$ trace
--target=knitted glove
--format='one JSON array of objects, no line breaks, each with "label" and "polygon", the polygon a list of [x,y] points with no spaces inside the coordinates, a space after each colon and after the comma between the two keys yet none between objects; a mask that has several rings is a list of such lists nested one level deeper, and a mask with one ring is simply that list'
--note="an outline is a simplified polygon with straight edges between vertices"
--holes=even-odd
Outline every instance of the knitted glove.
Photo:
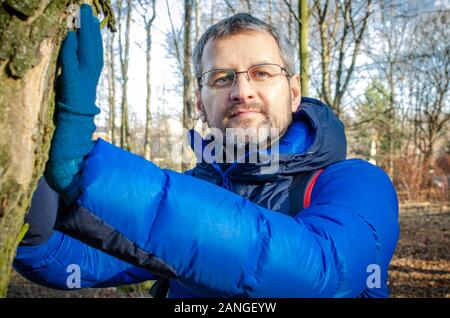
[{"label": "knitted glove", "polygon": [[53,189],[61,194],[66,203],[72,202],[79,194],[79,175],[83,158],[93,147],[92,135],[95,130],[94,116],[100,112],[95,104],[96,98],[96,90],[103,64],[103,55],[102,40],[100,30],[100,24],[97,18],[93,16],[91,7],[85,4],[81,6],[81,27],[75,32],[68,32],[67,36],[62,45],[59,58],[62,72],[57,83],[57,107],[55,120],[56,127],[53,138],[45,173],[46,180]]}]

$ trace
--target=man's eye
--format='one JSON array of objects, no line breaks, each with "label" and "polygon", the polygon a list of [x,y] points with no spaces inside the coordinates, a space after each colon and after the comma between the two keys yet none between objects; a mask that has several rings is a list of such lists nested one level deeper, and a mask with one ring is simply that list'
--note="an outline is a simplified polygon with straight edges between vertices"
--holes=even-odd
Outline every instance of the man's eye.
[{"label": "man's eye", "polygon": [[228,76],[224,77],[217,78],[214,82],[214,85],[224,85],[229,83],[233,81],[233,78],[231,78]]},{"label": "man's eye", "polygon": [[270,74],[268,72],[262,71],[258,71],[254,73],[254,77],[258,79],[264,79],[270,77]]}]

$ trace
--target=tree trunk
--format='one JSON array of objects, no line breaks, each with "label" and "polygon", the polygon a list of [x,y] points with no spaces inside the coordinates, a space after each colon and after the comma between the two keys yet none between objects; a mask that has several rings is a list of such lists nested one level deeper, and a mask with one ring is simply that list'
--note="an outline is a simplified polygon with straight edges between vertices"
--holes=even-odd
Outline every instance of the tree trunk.
[{"label": "tree trunk", "polygon": [[268,0],[268,16],[269,24],[272,24],[272,1],[270,0]]},{"label": "tree trunk", "polygon": [[[57,1],[45,0],[16,1],[12,0],[0,0],[0,132],[0,201],[0,297],[5,297],[10,277],[11,267],[17,246],[27,231],[27,224],[23,224],[24,216],[28,208],[39,178],[43,175],[54,130],[53,118],[54,106],[54,84],[57,73],[57,59],[61,43],[68,29],[68,21],[73,22],[73,18],[65,20],[68,4],[79,4],[86,1],[61,0]],[[109,2],[105,0],[99,1],[102,11]],[[109,21],[114,20],[113,15]]]},{"label": "tree trunk", "polygon": [[147,90],[146,105],[146,118],[145,131],[144,152],[144,156],[147,160],[151,160],[151,147],[152,127],[151,104],[151,60],[152,38],[151,33],[152,29],[152,25],[155,18],[156,14],[155,0],[152,0],[152,6],[153,14],[150,20],[145,19],[146,35],[146,64],[147,68],[146,79]]},{"label": "tree trunk", "polygon": [[211,5],[210,23],[210,25],[213,25],[215,21],[215,14],[214,16],[215,12],[216,4],[215,0],[212,0]]},{"label": "tree trunk", "polygon": [[[183,68],[183,114],[183,126],[185,129],[189,129],[193,128],[194,124],[194,113],[193,90],[193,78],[191,69],[191,65],[190,61],[192,53],[191,36],[191,21],[193,2],[192,0],[185,0],[184,25],[184,45]],[[182,170],[184,171],[189,168],[191,164],[183,162],[182,166]]]},{"label": "tree trunk", "polygon": [[56,71],[57,56],[61,42],[67,28],[63,15],[69,1],[1,1],[0,10],[0,132],[0,208],[0,297],[5,297],[9,280],[12,261],[15,255],[16,248],[24,233],[23,220],[38,179],[43,173],[54,128],[53,124],[54,98],[53,90]]},{"label": "tree trunk", "polygon": [[389,98],[389,111],[388,122],[389,120],[388,129],[389,133],[388,134],[388,160],[387,169],[388,174],[393,181],[394,179],[394,155],[395,147],[394,149],[395,141],[395,128],[397,124],[396,121],[396,117],[397,117],[396,113],[394,97],[394,81],[393,76],[394,66],[389,62],[387,73],[388,80]]},{"label": "tree trunk", "polygon": [[116,114],[115,110],[116,100],[116,88],[115,77],[116,79],[115,70],[115,62],[114,41],[115,37],[113,32],[108,39],[108,46],[106,51],[107,55],[108,79],[108,102],[109,106],[108,127],[108,133],[111,139],[111,144],[116,144],[115,121]]},{"label": "tree trunk", "polygon": [[[330,66],[330,45],[328,35],[328,23],[326,19],[327,18],[328,4],[328,0],[325,4],[322,10],[320,2],[316,0],[314,6],[316,7],[318,20],[318,27],[320,36],[321,62],[322,79],[321,88],[321,97],[325,103],[331,106],[333,105],[333,101],[331,99],[331,89]],[[338,22],[336,20],[336,25]]]},{"label": "tree trunk", "polygon": [[309,21],[309,15],[308,0],[299,0],[298,8],[299,12],[299,27],[300,31],[299,34],[300,40],[299,38],[300,47],[299,51],[300,59],[300,65],[301,69],[300,73],[301,83],[301,96],[309,96],[309,60],[308,43]]},{"label": "tree trunk", "polygon": [[[129,57],[130,37],[130,33],[131,13],[132,7],[131,0],[127,0],[127,9],[126,22],[124,34],[122,34],[121,29],[121,14],[123,9],[121,7],[123,2],[121,1],[118,2],[119,10],[119,44],[120,58],[122,77],[122,90],[121,113],[121,123],[120,146],[125,149],[130,150],[130,140],[128,107],[127,91],[128,83],[128,71]],[[125,43],[123,47],[123,37],[125,37]]]},{"label": "tree trunk", "polygon": [[[288,38],[291,43],[295,43],[292,40],[292,15],[293,14],[289,13],[288,20]],[[288,6],[291,7],[292,7],[292,0],[289,0],[288,2]]]},{"label": "tree trunk", "polygon": [[199,8],[200,4],[200,0],[195,0],[195,27],[196,25],[195,32],[195,42],[197,43],[199,39],[200,35],[200,12]]}]

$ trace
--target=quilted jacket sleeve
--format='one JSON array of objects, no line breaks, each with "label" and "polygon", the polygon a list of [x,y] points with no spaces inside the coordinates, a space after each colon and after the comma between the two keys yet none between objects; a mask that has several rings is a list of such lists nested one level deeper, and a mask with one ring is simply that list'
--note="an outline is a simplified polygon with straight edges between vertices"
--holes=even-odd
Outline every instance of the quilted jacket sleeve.
[{"label": "quilted jacket sleeve", "polygon": [[[115,286],[138,283],[143,281],[155,279],[155,275],[145,270],[127,263],[83,243],[67,235],[55,231],[48,241],[42,244],[34,246],[18,246],[13,265],[16,270],[23,276],[31,281],[44,286],[57,289],[66,289]],[[79,272],[79,284],[77,287],[77,278],[73,274],[78,275]]]},{"label": "quilted jacket sleeve", "polygon": [[[49,187],[42,177],[34,194],[26,219],[30,226],[26,236],[17,249],[13,265],[16,270],[28,279],[44,286],[62,289],[69,289],[74,286],[78,288],[91,287],[104,287],[135,283],[156,278],[152,274],[146,271],[91,247],[80,241],[53,229],[58,209],[60,213],[67,213],[66,208],[58,204],[59,195]],[[79,272],[79,286],[75,276]]]},{"label": "quilted jacket sleeve", "polygon": [[311,205],[295,218],[262,208],[246,199],[207,182],[169,170],[164,170],[137,156],[99,140],[83,166],[83,189],[78,204],[120,232],[142,249],[155,255],[175,269],[180,283],[208,296],[273,297],[352,297],[361,295],[367,287],[368,266],[372,264],[379,266],[384,273],[382,279],[386,280],[386,271],[398,239],[397,198],[390,180],[382,170],[361,160],[349,160],[330,166],[320,176],[313,191]]}]

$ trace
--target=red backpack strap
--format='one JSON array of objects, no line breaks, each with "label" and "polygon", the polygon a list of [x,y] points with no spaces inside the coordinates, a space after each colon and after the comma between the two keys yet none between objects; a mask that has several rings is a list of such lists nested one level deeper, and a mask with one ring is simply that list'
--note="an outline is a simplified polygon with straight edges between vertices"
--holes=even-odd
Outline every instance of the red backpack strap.
[{"label": "red backpack strap", "polygon": [[320,169],[318,170],[308,171],[295,175],[289,189],[289,194],[290,206],[289,215],[294,216],[298,214],[302,210],[310,205],[312,191],[316,181],[318,177],[324,169]]},{"label": "red backpack strap", "polygon": [[319,176],[323,171],[325,169],[320,169],[316,171],[315,171],[307,186],[305,191],[303,204],[304,208],[308,208],[310,205],[312,191],[317,180]]}]

